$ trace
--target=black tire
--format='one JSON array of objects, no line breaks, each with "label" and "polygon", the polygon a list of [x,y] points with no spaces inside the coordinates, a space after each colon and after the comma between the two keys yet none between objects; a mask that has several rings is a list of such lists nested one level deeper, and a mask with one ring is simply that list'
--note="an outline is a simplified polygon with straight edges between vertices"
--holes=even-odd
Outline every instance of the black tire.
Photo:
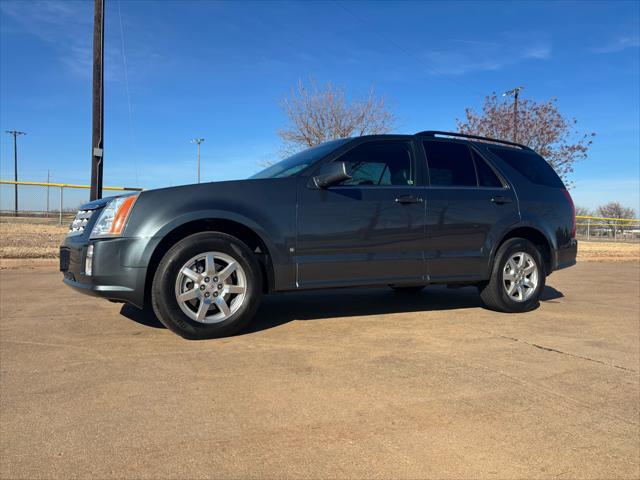
[{"label": "black tire", "polygon": [[[517,313],[531,311],[539,306],[539,298],[545,286],[546,277],[544,264],[542,256],[536,247],[526,239],[518,238],[513,238],[506,241],[498,250],[495,257],[490,280],[479,286],[481,298],[487,308],[498,311],[512,313]],[[519,252],[524,252],[530,255],[536,264],[538,276],[538,282],[533,292],[529,298],[523,301],[516,301],[508,295],[504,283],[504,271],[511,256]]]},{"label": "black tire", "polygon": [[[251,321],[260,303],[262,292],[262,274],[255,255],[245,244],[234,237],[219,232],[202,232],[184,238],[169,249],[160,262],[154,276],[151,291],[151,303],[156,316],[170,330],[186,339],[204,339],[224,337],[237,333]],[[180,269],[192,258],[206,252],[220,252],[233,258],[240,265],[246,278],[246,288],[244,300],[239,308],[219,323],[202,323],[192,319],[183,312],[176,297],[176,283]]]},{"label": "black tire", "polygon": [[418,293],[425,289],[426,285],[418,285],[416,286],[390,286],[390,288],[399,293]]}]

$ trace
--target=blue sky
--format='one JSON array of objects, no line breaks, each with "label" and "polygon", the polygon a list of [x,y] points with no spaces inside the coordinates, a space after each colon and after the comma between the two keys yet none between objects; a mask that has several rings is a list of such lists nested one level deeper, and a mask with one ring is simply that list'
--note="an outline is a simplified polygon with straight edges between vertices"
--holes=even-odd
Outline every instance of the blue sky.
[{"label": "blue sky", "polygon": [[[454,129],[466,106],[479,108],[485,95],[524,84],[523,96],[542,101],[556,96],[562,112],[578,120],[578,130],[598,133],[588,159],[576,164],[574,198],[577,204],[591,207],[615,199],[639,210],[640,195],[640,2],[309,2],[247,2],[106,0],[105,185],[135,185],[147,188],[195,182],[195,137],[207,138],[202,147],[202,176],[205,181],[246,177],[258,170],[261,161],[277,159],[281,144],[275,132],[286,123],[278,102],[298,79],[312,78],[345,87],[351,95],[363,95],[373,83],[377,92],[385,96],[399,119],[397,133],[411,133],[426,129]],[[0,128],[26,130],[29,135],[20,139],[20,178],[26,180],[45,181],[48,168],[55,182],[88,183],[90,170],[92,2],[0,0]],[[13,177],[12,138],[3,133],[0,145],[0,178]]]}]

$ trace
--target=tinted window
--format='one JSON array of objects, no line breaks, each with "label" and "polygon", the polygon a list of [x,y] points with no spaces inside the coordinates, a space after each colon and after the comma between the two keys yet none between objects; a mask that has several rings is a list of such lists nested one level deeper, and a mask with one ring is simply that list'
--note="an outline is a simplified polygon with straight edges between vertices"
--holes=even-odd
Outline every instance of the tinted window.
[{"label": "tinted window", "polygon": [[479,186],[486,187],[492,187],[499,188],[503,187],[503,184],[491,168],[481,156],[475,152],[476,151],[471,150],[474,161],[476,167],[476,171],[478,176],[478,182]]},{"label": "tinted window", "polygon": [[539,155],[531,151],[491,147],[490,151],[499,157],[530,181],[534,183],[552,187],[565,188],[563,183],[550,165]]},{"label": "tinted window", "polygon": [[350,139],[340,139],[323,143],[314,147],[299,152],[269,167],[249,178],[255,179],[274,178],[279,178],[292,176],[311,165],[317,161],[325,157],[333,151],[346,143]]},{"label": "tinted window", "polygon": [[338,159],[345,162],[350,170],[352,178],[341,183],[341,185],[414,185],[411,153],[409,144],[405,142],[374,142],[363,144],[349,151]]},{"label": "tinted window", "polygon": [[477,186],[476,175],[470,149],[465,144],[459,143],[440,141],[428,141],[423,142],[427,158],[431,186]]}]

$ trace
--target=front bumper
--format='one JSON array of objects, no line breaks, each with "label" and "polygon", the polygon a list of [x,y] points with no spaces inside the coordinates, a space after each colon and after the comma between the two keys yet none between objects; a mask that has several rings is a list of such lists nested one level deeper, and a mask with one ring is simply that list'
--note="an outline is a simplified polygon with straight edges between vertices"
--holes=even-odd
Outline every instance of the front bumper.
[{"label": "front bumper", "polygon": [[[64,283],[82,293],[122,302],[130,303],[140,308],[144,306],[144,293],[147,268],[139,265],[137,259],[149,243],[148,239],[140,238],[113,238],[94,240],[89,240],[83,235],[67,237],[61,247],[61,263],[60,268],[64,276]],[[88,245],[93,245],[92,275],[85,275],[85,263]]]}]

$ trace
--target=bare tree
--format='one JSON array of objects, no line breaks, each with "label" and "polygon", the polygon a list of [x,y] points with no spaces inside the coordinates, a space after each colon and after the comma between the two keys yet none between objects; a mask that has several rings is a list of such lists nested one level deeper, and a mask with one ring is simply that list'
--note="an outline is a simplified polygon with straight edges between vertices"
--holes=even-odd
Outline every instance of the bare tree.
[{"label": "bare tree", "polygon": [[618,219],[631,219],[635,218],[636,213],[634,209],[625,207],[618,202],[609,202],[609,203],[599,206],[596,211],[599,216],[609,219],[605,221],[613,233],[617,230],[624,232],[626,222],[619,222]]},{"label": "bare tree", "polygon": [[591,216],[592,213],[591,210],[586,207],[578,206],[575,207],[575,212],[576,216]]},{"label": "bare tree", "polygon": [[325,141],[353,136],[387,133],[393,129],[395,124],[395,117],[389,110],[384,97],[376,95],[373,86],[364,98],[348,99],[345,90],[328,83],[321,87],[312,79],[307,87],[301,80],[282,101],[281,105],[288,119],[287,127],[278,131],[278,135],[283,140],[285,152],[290,153],[319,144]]},{"label": "bare tree", "polygon": [[[574,130],[577,120],[564,117],[558,109],[554,98],[545,102],[539,102],[520,98],[517,117],[518,127],[518,142],[527,145],[545,158],[564,182],[568,184],[568,175],[573,172],[574,162],[585,159],[595,133],[581,134]],[[477,113],[470,108],[466,108],[464,121],[456,119],[458,132],[485,136],[500,139],[512,139],[514,131],[514,112],[512,103],[500,100],[495,93],[485,98],[481,112]]]}]

